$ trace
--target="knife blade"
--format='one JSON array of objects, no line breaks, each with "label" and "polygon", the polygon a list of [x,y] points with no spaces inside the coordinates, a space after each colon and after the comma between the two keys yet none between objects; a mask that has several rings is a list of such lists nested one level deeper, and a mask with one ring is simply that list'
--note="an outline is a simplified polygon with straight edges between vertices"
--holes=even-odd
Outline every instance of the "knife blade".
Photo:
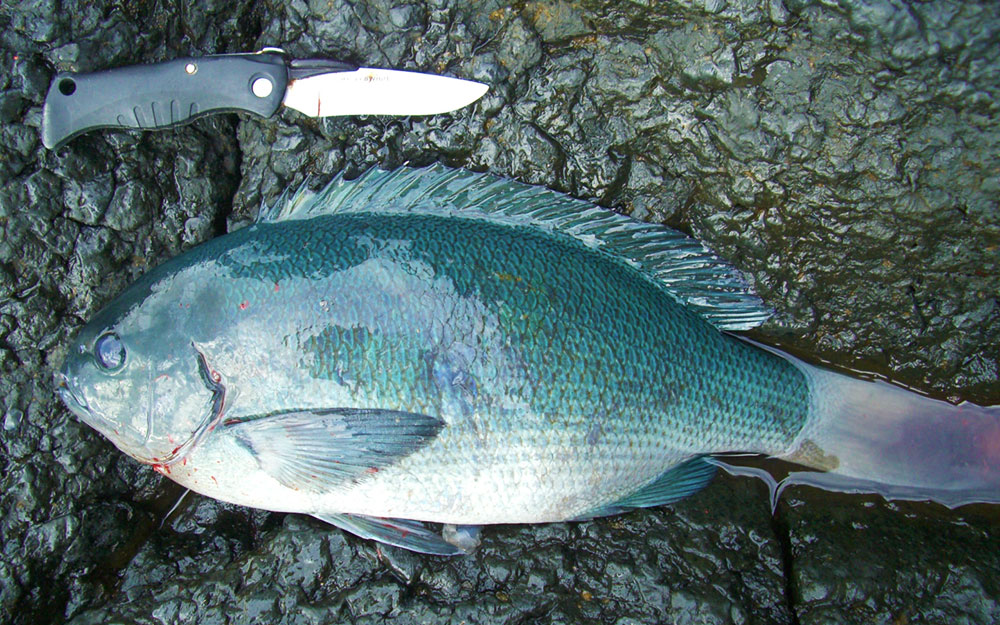
[{"label": "knife blade", "polygon": [[473,81],[416,72],[361,67],[328,59],[289,59],[281,49],[267,48],[255,53],[211,55],[88,73],[59,73],[53,79],[44,102],[41,128],[44,147],[55,150],[83,132],[100,128],[159,129],[180,125],[202,116],[223,112],[244,111],[269,118],[283,105],[314,117],[357,115],[429,115],[454,111],[480,99],[489,86]]}]

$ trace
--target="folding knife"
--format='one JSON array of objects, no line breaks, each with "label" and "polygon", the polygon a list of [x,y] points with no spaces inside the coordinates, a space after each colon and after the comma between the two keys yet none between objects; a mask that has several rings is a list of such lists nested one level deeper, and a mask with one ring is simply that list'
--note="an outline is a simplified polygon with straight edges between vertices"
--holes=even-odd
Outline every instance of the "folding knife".
[{"label": "folding knife", "polygon": [[280,48],[266,48],[257,53],[212,55],[198,58],[184,58],[156,64],[132,66],[86,74],[60,73],[53,79],[45,100],[42,118],[42,142],[48,149],[55,149],[79,134],[97,128],[155,129],[179,125],[208,114],[232,111],[244,111],[271,117],[282,104],[310,116],[379,115],[429,115],[452,111],[477,101],[489,88],[482,83],[422,73],[358,67],[347,63],[322,59],[289,59]]}]

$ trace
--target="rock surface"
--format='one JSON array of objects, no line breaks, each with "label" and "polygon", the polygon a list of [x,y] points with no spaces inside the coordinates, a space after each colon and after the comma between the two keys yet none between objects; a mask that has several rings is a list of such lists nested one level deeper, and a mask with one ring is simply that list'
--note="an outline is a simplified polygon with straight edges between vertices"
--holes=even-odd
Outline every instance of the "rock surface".
[{"label": "rock surface", "polygon": [[[84,320],[145,270],[191,246],[249,222],[260,205],[309,177],[317,185],[338,172],[437,161],[537,183],[696,235],[746,271],[778,315],[754,336],[819,361],[870,371],[948,399],[1000,404],[1000,122],[1000,7],[954,0],[910,5],[896,0],[717,0],[638,3],[548,0],[522,3],[306,0],[260,4],[217,0],[179,9],[174,4],[31,1],[0,5],[0,342],[0,623],[299,623],[356,622],[747,623],[998,622],[1000,547],[995,508],[945,509],[793,489],[771,515],[764,486],[748,479],[718,478],[706,491],[672,506],[588,523],[486,529],[483,547],[472,557],[447,560],[376,546],[304,517],[244,509],[190,495],[171,513],[182,490],[126,457],[58,405],[50,379],[61,345]],[[492,91],[474,107],[437,117],[309,119],[293,111],[268,119],[223,114],[157,133],[93,132],[52,153],[39,143],[41,105],[52,75],[63,68],[84,71],[182,56],[250,50],[277,45],[298,56],[329,56],[362,64],[442,73],[488,82]]]}]

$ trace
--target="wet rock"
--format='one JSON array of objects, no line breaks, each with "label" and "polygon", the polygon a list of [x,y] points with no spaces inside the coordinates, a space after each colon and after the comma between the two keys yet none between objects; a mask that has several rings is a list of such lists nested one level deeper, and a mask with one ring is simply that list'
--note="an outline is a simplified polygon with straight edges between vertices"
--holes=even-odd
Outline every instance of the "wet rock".
[{"label": "wet rock", "polygon": [[25,100],[17,92],[4,92],[0,94],[0,122],[9,123],[20,117],[24,109]]},{"label": "wet rock", "polygon": [[[431,558],[359,540],[304,517],[291,514],[253,540],[255,547],[235,555],[216,542],[222,513],[233,537],[254,526],[226,505],[202,500],[173,521],[174,538],[151,541],[125,574],[118,600],[77,616],[73,623],[95,623],[112,617],[139,620],[151,609],[173,619],[183,613],[202,622],[212,622],[226,611],[237,609],[271,622],[314,623],[336,615],[358,622],[392,621],[415,623],[456,618],[545,618],[554,622],[631,618],[641,623],[676,617],[677,622],[727,623],[754,620],[788,623],[790,616],[784,601],[781,554],[758,494],[728,479],[671,511],[632,515],[585,524],[486,529],[483,547],[469,558]],[[719,525],[714,509],[722,504],[743,512]]]},{"label": "wet rock", "polygon": [[[994,510],[949,511],[904,503],[891,504],[873,499],[860,505],[844,506],[835,498],[807,491],[790,495],[782,507],[781,520],[788,525],[792,563],[790,584],[796,597],[794,603],[799,623],[947,622],[995,623],[1000,615],[997,587],[998,539],[992,534],[997,518]],[[965,548],[956,552],[947,545],[962,544]]]},{"label": "wet rock", "polygon": [[[246,510],[191,495],[171,514],[181,490],[131,461],[57,405],[50,380],[62,344],[72,331],[138,275],[182,250],[246,223],[290,185],[319,185],[341,171],[352,177],[371,167],[442,162],[547,185],[650,221],[666,222],[694,233],[748,272],[778,317],[755,336],[817,359],[882,373],[915,387],[954,398],[997,404],[1000,343],[998,170],[1000,65],[994,51],[1000,16],[992,3],[937,2],[903,7],[895,2],[665,2],[647,7],[610,2],[537,1],[513,9],[500,3],[306,1],[250,5],[223,0],[178,11],[172,5],[22,2],[0,11],[0,173],[0,409],[0,623],[229,622],[234,616],[265,623],[500,621],[643,623],[992,622],[997,620],[993,522],[966,512],[793,493],[772,520],[760,484],[725,477],[697,496],[669,507],[581,524],[488,528],[475,556],[449,560],[420,556],[356,539],[305,517]],[[42,100],[54,71],[98,69],[189,54],[244,51],[276,44],[301,57],[326,55],[363,64],[436,72],[489,82],[492,91],[472,107],[437,117],[312,119],[289,110],[269,119],[224,115],[158,133],[94,131],[52,154],[37,141]]]},{"label": "wet rock", "polygon": [[584,11],[577,5],[567,2],[559,1],[555,2],[530,2],[525,5],[524,12],[527,20],[545,43],[550,44],[568,40],[587,35],[593,32],[587,23]]}]

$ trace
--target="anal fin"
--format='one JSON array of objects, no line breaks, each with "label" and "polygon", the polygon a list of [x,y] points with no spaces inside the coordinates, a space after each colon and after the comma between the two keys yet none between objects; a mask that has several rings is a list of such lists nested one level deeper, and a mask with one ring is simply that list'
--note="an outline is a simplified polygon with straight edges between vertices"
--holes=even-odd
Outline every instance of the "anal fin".
[{"label": "anal fin", "polygon": [[654,507],[674,502],[691,495],[707,486],[716,473],[716,466],[699,456],[676,465],[636,491],[618,501],[600,507],[576,519],[582,520],[617,514],[638,508]]}]

